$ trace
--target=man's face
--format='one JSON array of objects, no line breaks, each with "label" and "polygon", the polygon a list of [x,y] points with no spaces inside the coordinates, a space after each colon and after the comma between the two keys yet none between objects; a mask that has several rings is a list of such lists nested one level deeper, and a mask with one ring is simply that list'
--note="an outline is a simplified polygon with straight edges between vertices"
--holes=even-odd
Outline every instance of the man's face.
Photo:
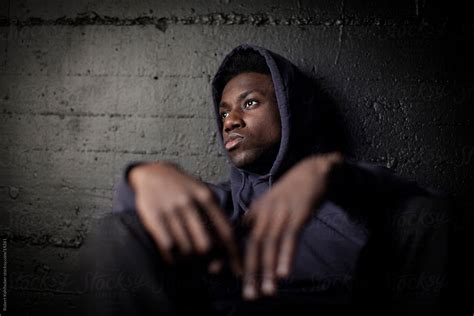
[{"label": "man's face", "polygon": [[268,172],[278,151],[281,134],[281,128],[280,117],[271,76],[264,74],[250,72],[240,74],[231,79],[224,88],[221,99],[219,111],[223,124],[223,138],[228,155],[231,160],[237,167],[254,171],[259,173]]}]

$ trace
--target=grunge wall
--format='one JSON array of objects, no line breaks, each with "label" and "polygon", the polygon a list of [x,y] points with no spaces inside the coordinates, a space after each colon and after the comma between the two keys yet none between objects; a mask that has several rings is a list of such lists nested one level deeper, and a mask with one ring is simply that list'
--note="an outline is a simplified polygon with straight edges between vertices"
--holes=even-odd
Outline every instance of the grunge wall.
[{"label": "grunge wall", "polygon": [[473,51],[469,46],[474,36],[473,20],[457,17],[460,7],[439,7],[427,1],[269,1],[215,1],[120,1],[0,0],[0,236],[6,239],[9,271],[8,309],[18,309],[20,313],[67,308],[72,312],[77,308],[78,290],[69,283],[71,273],[80,269],[78,258],[85,238],[94,222],[110,211],[113,188],[127,161],[165,159],[176,161],[188,171],[208,181],[224,180],[227,173],[226,161],[218,145],[211,108],[210,81],[224,55],[235,46],[245,42],[264,46],[279,53],[314,75],[342,115],[352,154],[360,159],[385,165],[402,175],[455,196],[462,205],[473,208],[473,118],[468,114],[473,104]]}]

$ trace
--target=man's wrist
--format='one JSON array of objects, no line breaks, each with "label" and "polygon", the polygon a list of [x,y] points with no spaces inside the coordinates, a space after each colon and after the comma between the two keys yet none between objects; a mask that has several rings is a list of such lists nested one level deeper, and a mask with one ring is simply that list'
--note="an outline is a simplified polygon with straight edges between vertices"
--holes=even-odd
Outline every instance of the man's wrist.
[{"label": "man's wrist", "polygon": [[132,189],[135,189],[137,185],[143,178],[143,176],[147,175],[148,173],[147,171],[143,171],[147,168],[153,167],[157,169],[164,167],[176,167],[178,166],[174,163],[169,161],[155,161],[151,162],[146,162],[131,166],[129,170],[128,168],[127,179],[128,183],[131,185]]},{"label": "man's wrist", "polygon": [[327,154],[317,155],[313,156],[312,158],[315,164],[316,172],[320,175],[326,177],[328,180],[335,175],[332,175],[340,168],[344,161],[343,155],[339,152],[332,152]]},{"label": "man's wrist", "polygon": [[136,184],[140,175],[141,169],[144,165],[148,165],[150,163],[144,163],[137,165],[133,166],[129,169],[126,178],[127,176],[127,181],[135,192]]},{"label": "man's wrist", "polygon": [[344,159],[341,153],[339,152],[333,152],[328,154],[327,155],[327,164],[328,162],[327,170],[328,176],[332,176],[336,171],[341,169],[344,163]]},{"label": "man's wrist", "polygon": [[348,173],[348,169],[350,168],[344,158],[340,155],[337,159],[331,160],[329,170],[327,177],[328,184],[327,186],[328,198],[334,202],[339,202],[339,203],[347,198],[345,195],[346,191],[346,185]]}]

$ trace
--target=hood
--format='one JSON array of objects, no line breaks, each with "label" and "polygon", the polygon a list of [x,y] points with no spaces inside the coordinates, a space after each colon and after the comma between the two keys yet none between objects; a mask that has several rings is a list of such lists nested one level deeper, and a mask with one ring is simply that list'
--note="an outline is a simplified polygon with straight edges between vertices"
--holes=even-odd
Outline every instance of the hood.
[{"label": "hood", "polygon": [[265,48],[247,44],[243,44],[235,48],[225,57],[212,82],[212,94],[220,144],[225,151],[222,134],[223,125],[219,113],[219,104],[224,86],[223,77],[224,70],[231,57],[237,52],[244,50],[252,50],[264,57],[271,74],[281,120],[281,138],[279,151],[267,175],[258,175],[237,167],[228,159],[230,167],[230,180],[232,196],[234,203],[234,213],[229,215],[234,219],[247,209],[251,202],[271,187],[285,171],[306,156],[315,153],[329,151],[322,129],[321,114],[322,108],[317,101],[315,82],[296,67],[293,63],[281,56]]}]

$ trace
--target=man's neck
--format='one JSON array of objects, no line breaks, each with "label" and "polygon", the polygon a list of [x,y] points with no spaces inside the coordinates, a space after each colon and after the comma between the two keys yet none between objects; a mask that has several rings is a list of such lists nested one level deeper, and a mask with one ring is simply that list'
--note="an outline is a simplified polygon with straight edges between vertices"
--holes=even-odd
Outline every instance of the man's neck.
[{"label": "man's neck", "polygon": [[257,161],[250,165],[246,166],[245,166],[244,170],[260,176],[262,176],[266,175],[270,172],[276,158],[278,154],[279,148],[279,144],[278,144],[263,154]]}]

